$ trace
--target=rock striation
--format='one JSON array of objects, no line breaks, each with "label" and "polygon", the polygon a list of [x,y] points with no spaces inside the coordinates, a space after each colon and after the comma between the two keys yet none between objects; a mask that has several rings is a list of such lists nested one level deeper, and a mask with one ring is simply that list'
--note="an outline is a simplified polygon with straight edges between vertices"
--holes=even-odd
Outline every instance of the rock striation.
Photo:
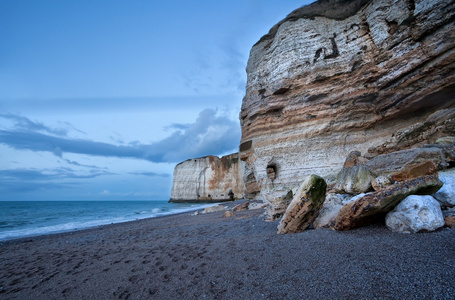
[{"label": "rock striation", "polygon": [[242,198],[244,193],[243,170],[243,162],[239,160],[238,153],[221,157],[211,156],[187,160],[178,164],[174,169],[173,182],[170,202],[213,202],[228,201]]},{"label": "rock striation", "polygon": [[[289,191],[296,192],[300,184],[310,174],[320,174],[330,184],[334,182],[347,155],[354,149],[364,154],[368,161],[377,156],[421,146],[425,144],[453,143],[455,126],[455,0],[325,0],[297,9],[276,25],[252,47],[247,67],[247,85],[240,115],[242,137],[239,151],[240,159],[245,162],[244,180],[246,198],[266,200],[277,208]],[[373,160],[368,166],[379,176],[383,173]],[[431,150],[438,156],[441,151],[437,147]]]}]

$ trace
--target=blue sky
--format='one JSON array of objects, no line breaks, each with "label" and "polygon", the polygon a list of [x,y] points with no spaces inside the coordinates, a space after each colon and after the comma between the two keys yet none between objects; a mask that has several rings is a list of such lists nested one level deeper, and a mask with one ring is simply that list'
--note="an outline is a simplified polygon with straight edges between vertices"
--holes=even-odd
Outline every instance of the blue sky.
[{"label": "blue sky", "polygon": [[106,0],[92,1],[0,0],[0,128],[0,200],[138,200],[169,199],[173,168],[180,161],[209,154],[220,155],[236,152],[240,138],[239,112],[246,82],[245,68],[251,46],[274,25],[293,10],[312,1],[235,0],[226,2],[214,1],[152,1],[144,0],[126,1]]}]

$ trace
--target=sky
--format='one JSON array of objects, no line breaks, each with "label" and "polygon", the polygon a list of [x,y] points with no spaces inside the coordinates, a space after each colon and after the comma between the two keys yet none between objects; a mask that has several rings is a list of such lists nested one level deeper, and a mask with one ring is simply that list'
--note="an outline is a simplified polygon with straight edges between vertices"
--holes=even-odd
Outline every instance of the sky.
[{"label": "sky", "polygon": [[246,83],[246,66],[250,49],[270,28],[292,11],[313,1],[243,0],[219,1],[81,0],[0,0],[0,201],[15,200],[169,200],[175,164],[188,159],[210,155],[222,155],[237,152],[241,134],[238,117]]}]

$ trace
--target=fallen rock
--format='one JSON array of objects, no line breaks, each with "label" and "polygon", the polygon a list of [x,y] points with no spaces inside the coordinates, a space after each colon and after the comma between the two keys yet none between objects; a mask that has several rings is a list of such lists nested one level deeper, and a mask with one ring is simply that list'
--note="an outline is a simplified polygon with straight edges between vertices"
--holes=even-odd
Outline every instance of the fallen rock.
[{"label": "fallen rock", "polygon": [[391,179],[394,181],[402,181],[422,176],[429,175],[437,173],[438,169],[437,165],[432,161],[427,161],[413,165],[407,166],[402,170],[391,174]]},{"label": "fallen rock", "polygon": [[343,198],[342,203],[342,205],[345,205],[350,202],[356,201],[361,198],[365,196],[366,195],[368,194],[362,193],[357,195],[356,195],[352,197],[347,197]]},{"label": "fallen rock", "polygon": [[451,228],[455,228],[455,216],[448,216],[450,217],[445,217],[444,220],[444,226],[447,227]]},{"label": "fallen rock", "polygon": [[277,197],[269,194],[264,195],[268,203],[266,211],[266,216],[265,220],[268,221],[275,221],[282,217],[294,197],[292,190],[289,190],[287,193]]},{"label": "fallen rock", "polygon": [[423,231],[433,231],[444,226],[444,220],[440,205],[432,196],[424,196],[410,195],[397,205],[393,211],[389,212],[386,216],[386,226],[394,232],[409,233],[415,233]]},{"label": "fallen rock", "polygon": [[433,146],[434,147],[422,148],[418,148],[398,151],[386,154],[376,156],[364,164],[379,175],[388,175],[402,170],[412,165],[416,165],[428,161],[432,161],[438,166],[445,167],[447,163],[446,155],[444,149]]},{"label": "fallen rock", "polygon": [[268,204],[262,203],[250,203],[250,206],[249,204],[248,210],[251,210],[262,209],[268,206],[266,205]]},{"label": "fallen rock", "polygon": [[361,152],[357,151],[353,151],[349,153],[344,163],[343,168],[349,168],[355,166],[359,163],[359,157],[361,156]]},{"label": "fallen rock", "polygon": [[313,223],[313,228],[324,228],[333,226],[335,224],[335,220],[339,212],[343,205],[342,200],[343,202],[343,196],[339,194],[327,194],[326,198],[323,204],[323,206],[319,213],[319,214]]},{"label": "fallen rock", "polygon": [[243,211],[248,210],[250,203],[251,202],[246,201],[246,202],[236,205],[233,209],[233,211]]},{"label": "fallen rock", "polygon": [[203,212],[204,213],[210,213],[222,211],[226,210],[226,206],[225,208],[223,205],[214,205],[216,206],[206,207]]},{"label": "fallen rock", "polygon": [[236,214],[232,211],[229,210],[227,211],[223,214],[222,218],[228,218],[236,216],[234,215]]},{"label": "fallen rock", "polygon": [[371,183],[377,176],[371,171],[371,169],[362,165],[356,165],[348,168],[343,168],[337,177],[337,180],[335,185],[335,189],[337,192],[353,194],[363,193],[373,189]]},{"label": "fallen rock", "polygon": [[440,190],[436,193],[433,195],[443,206],[448,207],[454,207],[455,205],[455,170],[451,170],[449,171],[441,172],[439,176],[441,180],[444,184]]},{"label": "fallen rock", "polygon": [[300,232],[308,228],[318,215],[321,208],[322,208],[326,195],[327,184],[323,178],[316,175],[310,175],[301,186],[292,200],[279,224],[278,229],[279,234]]},{"label": "fallen rock", "polygon": [[371,184],[372,184],[373,189],[376,191],[378,191],[391,185],[392,183],[391,179],[387,176],[381,175],[372,180]]},{"label": "fallen rock", "polygon": [[400,201],[413,194],[424,195],[433,194],[441,188],[442,183],[436,175],[427,175],[398,183],[376,192],[370,193],[365,195],[359,199],[345,204],[341,209],[336,219],[336,223],[334,227],[337,230],[347,230],[370,224],[394,208]]},{"label": "fallen rock", "polygon": [[438,144],[442,144],[446,145],[451,144],[455,142],[455,137],[453,136],[448,136],[446,137],[442,137],[437,139],[435,143]]}]

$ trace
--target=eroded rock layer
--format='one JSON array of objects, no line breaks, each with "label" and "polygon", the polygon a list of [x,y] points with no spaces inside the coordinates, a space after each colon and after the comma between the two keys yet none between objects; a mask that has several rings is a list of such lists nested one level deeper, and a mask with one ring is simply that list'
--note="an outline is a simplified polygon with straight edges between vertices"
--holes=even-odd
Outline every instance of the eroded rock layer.
[{"label": "eroded rock layer", "polygon": [[345,157],[354,150],[371,156],[433,143],[440,137],[455,136],[455,0],[326,0],[295,10],[252,47],[247,67],[247,86],[240,116],[242,131],[240,158],[246,162],[244,177],[247,197],[271,200],[295,188],[310,174],[319,174],[331,183],[342,167]]},{"label": "eroded rock layer", "polygon": [[238,199],[243,197],[244,190],[243,175],[243,162],[239,160],[237,153],[218,158],[217,156],[210,156],[187,160],[178,164],[174,169],[173,182],[170,202],[216,202],[233,200]]}]

